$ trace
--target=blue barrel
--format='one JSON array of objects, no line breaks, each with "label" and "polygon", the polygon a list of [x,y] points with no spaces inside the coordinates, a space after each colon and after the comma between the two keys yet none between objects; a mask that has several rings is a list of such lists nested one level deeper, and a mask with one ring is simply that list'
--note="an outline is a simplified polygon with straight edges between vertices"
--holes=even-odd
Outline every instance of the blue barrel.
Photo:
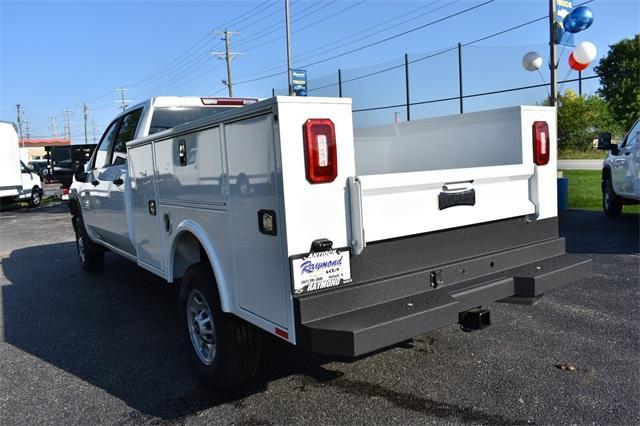
[{"label": "blue barrel", "polygon": [[568,202],[569,182],[567,177],[557,177],[557,187],[558,207],[558,211],[563,211],[567,210],[568,206]]}]

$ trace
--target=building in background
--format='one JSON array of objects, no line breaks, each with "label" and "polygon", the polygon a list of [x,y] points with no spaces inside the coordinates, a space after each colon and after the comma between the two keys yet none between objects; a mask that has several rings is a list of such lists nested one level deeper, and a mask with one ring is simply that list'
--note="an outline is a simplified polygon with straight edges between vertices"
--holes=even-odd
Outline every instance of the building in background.
[{"label": "building in background", "polygon": [[70,140],[66,138],[52,138],[30,139],[25,138],[20,141],[20,159],[26,164],[34,160],[40,160],[45,159],[46,147],[66,146],[70,146]]}]

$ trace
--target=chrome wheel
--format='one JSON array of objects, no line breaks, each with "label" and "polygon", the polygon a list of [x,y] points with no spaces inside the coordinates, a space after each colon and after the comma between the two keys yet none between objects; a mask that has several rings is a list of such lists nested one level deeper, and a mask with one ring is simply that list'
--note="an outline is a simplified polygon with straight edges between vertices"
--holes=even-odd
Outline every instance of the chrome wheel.
[{"label": "chrome wheel", "polygon": [[604,201],[605,209],[607,209],[607,210],[611,208],[611,195],[609,187],[608,186],[605,188]]},{"label": "chrome wheel", "polygon": [[193,288],[188,296],[186,308],[188,332],[193,346],[199,359],[206,365],[211,365],[215,357],[216,347],[216,343],[215,328],[213,322],[213,317],[209,305],[201,292]]},{"label": "chrome wheel", "polygon": [[32,190],[31,201],[32,206],[36,207],[40,205],[41,200],[40,191],[38,190]]}]

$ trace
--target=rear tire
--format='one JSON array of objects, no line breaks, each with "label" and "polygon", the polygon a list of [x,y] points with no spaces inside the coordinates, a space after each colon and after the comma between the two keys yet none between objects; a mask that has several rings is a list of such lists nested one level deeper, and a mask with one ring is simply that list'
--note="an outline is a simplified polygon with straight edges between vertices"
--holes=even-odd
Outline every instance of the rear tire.
[{"label": "rear tire", "polygon": [[72,217],[73,225],[75,231],[77,255],[82,267],[85,272],[94,272],[102,270],[104,267],[104,249],[91,241],[87,233],[82,219],[80,215],[76,215]]},{"label": "rear tire", "polygon": [[200,263],[189,266],[183,278],[180,295],[180,314],[186,341],[199,376],[207,385],[216,389],[224,389],[238,386],[249,382],[255,374],[260,360],[261,345],[258,331],[250,324],[234,316],[222,311],[214,276],[209,265]]},{"label": "rear tire", "polygon": [[608,178],[603,181],[602,187],[603,195],[603,209],[606,216],[613,217],[620,215],[622,211],[623,203],[621,198],[615,194],[610,178]]}]

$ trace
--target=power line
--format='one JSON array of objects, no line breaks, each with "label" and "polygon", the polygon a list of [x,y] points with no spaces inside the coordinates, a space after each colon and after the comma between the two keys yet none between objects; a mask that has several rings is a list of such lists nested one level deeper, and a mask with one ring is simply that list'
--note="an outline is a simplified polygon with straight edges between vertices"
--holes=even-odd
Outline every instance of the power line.
[{"label": "power line", "polygon": [[[292,34],[296,34],[305,30],[311,27],[319,24],[323,22],[362,4],[368,0],[362,0],[352,4],[334,13],[314,21],[311,23],[303,27],[293,31],[292,30]],[[264,41],[262,41],[258,44],[249,47],[245,50],[253,50],[257,48],[274,42],[283,38],[283,35],[278,35],[280,36]],[[292,21],[296,23],[296,20]],[[326,48],[326,45],[322,46]]]},{"label": "power line", "polygon": [[[174,68],[172,71],[177,71],[185,65],[182,59],[188,56],[195,49],[210,37],[210,31],[207,31],[207,33],[181,54],[171,61],[152,73],[143,78],[128,84],[127,87],[135,87],[143,84],[147,84],[152,81],[167,76],[162,72]],[[223,27],[234,22],[238,23],[243,22],[249,18],[259,14],[273,6],[275,4],[270,0],[266,0],[266,1],[236,17],[228,21],[222,25]],[[92,103],[100,99],[108,97],[110,92],[107,92],[89,100],[88,103]],[[207,55],[210,47],[206,46]]]},{"label": "power line", "polygon": [[[353,38],[359,35],[373,32],[378,34],[391,29],[395,29],[399,26],[447,7],[450,7],[461,0],[455,0],[444,5],[414,16],[398,23],[393,22],[424,9],[435,5],[442,2],[442,0],[437,0],[386,20],[383,22],[370,26],[344,37],[340,38],[328,43],[324,43],[321,47],[309,50],[299,56],[300,59],[308,60],[336,50],[342,47],[348,46],[371,37],[371,34],[346,42],[345,41]],[[282,60],[257,69],[251,72],[243,74],[242,77],[253,75],[279,68],[282,66]],[[294,32],[302,31],[316,24],[315,22]],[[251,49],[261,45],[251,46]],[[380,26],[385,24],[389,24],[385,27]],[[363,2],[355,4],[357,5]]]},{"label": "power line", "polygon": [[492,3],[497,0],[488,0],[480,4],[470,7],[458,12],[448,15],[425,24],[379,40],[351,50],[338,54],[332,56],[319,61],[316,61],[302,66],[304,67],[308,67],[340,57],[377,45],[391,40],[425,28],[447,20],[460,15]]},{"label": "power line", "polygon": [[[339,0],[332,0],[328,2],[318,1],[308,8],[304,9],[304,13],[293,14],[291,22],[294,23],[304,19],[330,6]],[[263,39],[267,32],[280,32],[281,25],[284,23],[284,20],[279,20],[278,22],[258,30],[254,35],[247,37],[237,44],[236,46],[243,46],[255,40]]]},{"label": "power line", "polygon": [[[384,38],[350,50],[307,64],[301,66],[301,68],[306,68],[344,56],[391,40],[425,28],[447,20],[471,11],[497,1],[495,0],[487,0],[487,1],[437,19],[424,24]],[[269,78],[283,74],[282,71],[268,75],[238,82],[237,84],[243,84]]]}]

